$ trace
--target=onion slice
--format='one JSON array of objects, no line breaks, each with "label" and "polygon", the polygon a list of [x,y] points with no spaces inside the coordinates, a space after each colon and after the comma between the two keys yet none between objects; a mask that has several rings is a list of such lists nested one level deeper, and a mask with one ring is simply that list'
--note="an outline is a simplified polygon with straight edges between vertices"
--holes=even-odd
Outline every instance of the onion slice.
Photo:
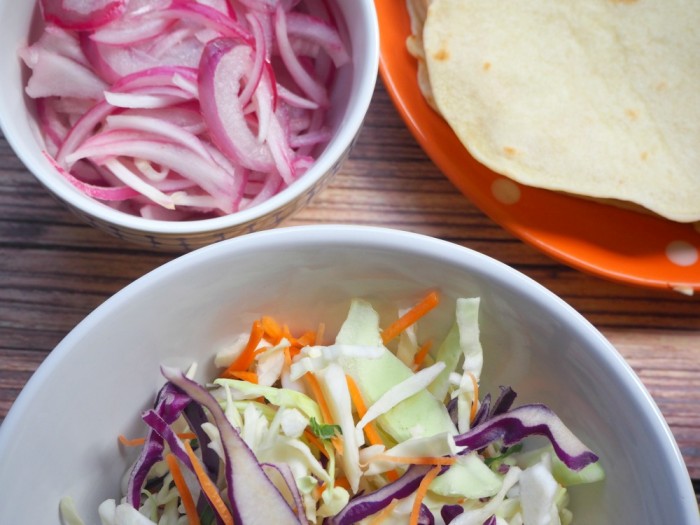
[{"label": "onion slice", "polygon": [[121,16],[126,10],[126,0],[41,0],[40,3],[44,19],[66,29],[79,30],[83,31],[93,29],[105,25]]}]

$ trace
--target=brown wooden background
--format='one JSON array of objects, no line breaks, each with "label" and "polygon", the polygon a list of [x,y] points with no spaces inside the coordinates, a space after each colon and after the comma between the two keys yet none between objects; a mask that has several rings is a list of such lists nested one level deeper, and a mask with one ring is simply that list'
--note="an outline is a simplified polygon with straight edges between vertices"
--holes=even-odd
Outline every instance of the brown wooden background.
[{"label": "brown wooden background", "polygon": [[[697,491],[700,486],[700,298],[659,291],[635,288],[602,280],[561,265],[510,235],[461,196],[419,148],[399,117],[383,87],[379,83],[365,126],[354,152],[328,188],[318,195],[310,206],[288,221],[284,225],[319,223],[367,224],[407,230],[435,236],[480,251],[515,267],[566,300],[604,333],[633,367],[655,399],[675,435]],[[21,388],[53,347],[81,320],[108,297],[147,272],[180,254],[157,252],[126,243],[83,224],[53,198],[32,178],[0,135],[0,421],[4,418]]]}]

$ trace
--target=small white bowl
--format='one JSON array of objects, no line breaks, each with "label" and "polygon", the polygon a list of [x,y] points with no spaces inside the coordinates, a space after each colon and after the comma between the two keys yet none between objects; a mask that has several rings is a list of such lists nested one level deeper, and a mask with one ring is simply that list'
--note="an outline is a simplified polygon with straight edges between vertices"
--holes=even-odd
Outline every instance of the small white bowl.
[{"label": "small white bowl", "polygon": [[0,0],[0,77],[3,83],[0,101],[0,126],[9,144],[31,173],[51,192],[86,222],[123,239],[156,247],[194,248],[245,233],[273,227],[308,203],[330,180],[348,155],[359,132],[368,109],[377,79],[379,55],[379,32],[375,8],[372,0],[336,1],[343,16],[350,44],[352,62],[338,71],[331,93],[331,106],[326,120],[332,132],[332,138],[309,170],[293,184],[258,206],[226,216],[204,220],[173,222],[146,219],[118,211],[83,194],[58,175],[41,153],[44,142],[37,126],[33,102],[25,94],[27,71],[17,54],[18,50],[27,44],[31,29],[37,23],[38,15],[35,1]]},{"label": "small white bowl", "polygon": [[385,313],[399,302],[414,302],[429,289],[439,290],[443,301],[433,313],[436,333],[444,333],[457,296],[481,296],[481,339],[485,350],[482,392],[498,391],[498,385],[511,385],[519,395],[516,403],[541,402],[548,404],[581,439],[599,455],[608,477],[604,482],[570,489],[573,510],[577,524],[698,525],[698,510],[688,473],[670,430],[645,388],[617,351],[576,311],[537,283],[501,263],[457,245],[419,235],[383,229],[343,226],[317,226],[279,229],[242,236],[192,252],[153,271],[112,297],[84,320],[55,348],[24,388],[0,429],[0,523],[56,523],[60,497],[71,495],[88,523],[97,523],[97,504],[108,497],[119,497],[120,478],[128,464],[115,440],[120,433],[133,438],[143,433],[138,416],[149,406],[160,382],[159,365],[188,366],[194,359],[200,363],[200,380],[213,377],[212,353],[234,334],[248,329],[252,320],[265,313],[289,324],[292,330],[315,329],[320,321],[328,323],[326,333],[333,334],[346,314],[350,297],[367,296]]}]

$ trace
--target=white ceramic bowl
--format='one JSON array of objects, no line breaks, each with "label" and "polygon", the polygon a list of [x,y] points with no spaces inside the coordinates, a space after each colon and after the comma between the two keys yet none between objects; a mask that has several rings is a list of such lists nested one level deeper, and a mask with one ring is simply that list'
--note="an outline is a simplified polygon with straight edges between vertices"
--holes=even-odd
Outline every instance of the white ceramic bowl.
[{"label": "white ceramic bowl", "polygon": [[331,92],[331,108],[326,118],[333,136],[312,167],[295,183],[270,199],[253,208],[219,218],[197,221],[171,222],[145,219],[117,211],[82,194],[58,175],[41,153],[43,141],[37,128],[33,102],[24,94],[27,72],[16,52],[26,44],[31,28],[38,20],[34,1],[0,0],[0,77],[2,81],[2,96],[0,100],[0,125],[7,140],[20,159],[44,186],[84,220],[101,229],[126,240],[159,247],[193,248],[238,235],[275,226],[308,203],[330,180],[348,154],[359,132],[373,93],[378,72],[379,40],[376,12],[372,0],[336,1],[344,19],[351,50],[352,62],[339,70]]},{"label": "white ceramic bowl", "polygon": [[103,498],[119,496],[119,481],[127,465],[116,442],[117,435],[140,436],[139,415],[151,402],[160,383],[159,364],[186,366],[193,360],[201,362],[200,381],[212,376],[211,353],[233,334],[248,329],[251,322],[265,312],[297,329],[315,329],[319,321],[326,321],[328,335],[338,328],[352,296],[368,296],[385,311],[399,301],[414,301],[430,289],[438,289],[443,299],[436,312],[436,333],[444,333],[457,296],[480,296],[482,300],[481,330],[485,356],[482,391],[498,391],[498,385],[511,385],[519,394],[518,403],[541,401],[553,408],[579,437],[599,454],[608,476],[604,483],[572,488],[572,507],[578,524],[690,525],[698,523],[698,511],[689,477],[674,439],[654,402],[625,361],[597,330],[563,301],[533,281],[501,263],[457,245],[414,234],[375,228],[335,226],[281,228],[242,236],[192,252],[148,274],[111,298],[79,324],[46,359],[21,393],[0,430],[0,523],[56,523],[59,498],[70,494],[89,523],[96,523],[96,507]]}]

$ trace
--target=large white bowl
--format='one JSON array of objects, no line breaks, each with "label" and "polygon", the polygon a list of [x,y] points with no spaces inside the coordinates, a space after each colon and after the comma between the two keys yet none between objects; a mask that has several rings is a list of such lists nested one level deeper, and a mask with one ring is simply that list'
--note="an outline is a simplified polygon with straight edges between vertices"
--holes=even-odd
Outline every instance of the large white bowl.
[{"label": "large white bowl", "polygon": [[56,524],[59,498],[70,494],[89,523],[97,523],[96,508],[101,500],[119,495],[119,482],[127,464],[115,439],[120,434],[135,436],[143,434],[138,415],[150,404],[161,381],[158,370],[161,363],[185,366],[195,359],[201,363],[200,380],[212,373],[211,354],[234,333],[248,329],[253,319],[268,313],[298,329],[315,329],[319,321],[327,322],[327,334],[337,330],[352,296],[368,296],[385,311],[400,301],[414,301],[430,289],[438,289],[443,299],[436,313],[435,334],[445,331],[457,296],[482,297],[481,325],[485,359],[483,391],[498,391],[498,385],[511,385],[519,394],[518,403],[541,401],[553,408],[587,445],[599,454],[608,476],[606,482],[571,489],[577,524],[689,525],[698,523],[698,510],[689,477],[674,439],[652,399],[628,365],[602,335],[568,305],[535,282],[499,262],[456,245],[415,234],[366,227],[322,226],[272,230],[243,236],[192,252],[146,275],[111,298],[75,328],[48,357],[23,390],[0,429],[0,524]]},{"label": "large white bowl", "polygon": [[42,153],[43,141],[38,130],[33,101],[24,94],[27,72],[17,54],[18,50],[27,44],[31,29],[39,20],[35,0],[0,0],[0,78],[2,82],[0,101],[0,126],[8,142],[25,166],[47,189],[85,221],[111,234],[129,241],[159,247],[194,248],[245,233],[273,227],[308,203],[331,179],[348,155],[360,130],[372,97],[377,77],[379,57],[379,33],[376,13],[372,0],[334,1],[341,13],[351,52],[351,63],[339,69],[331,90],[327,124],[333,136],[310,169],[289,187],[255,207],[225,216],[204,220],[175,222],[146,219],[118,211],[85,195],[71,185],[55,171]]}]

